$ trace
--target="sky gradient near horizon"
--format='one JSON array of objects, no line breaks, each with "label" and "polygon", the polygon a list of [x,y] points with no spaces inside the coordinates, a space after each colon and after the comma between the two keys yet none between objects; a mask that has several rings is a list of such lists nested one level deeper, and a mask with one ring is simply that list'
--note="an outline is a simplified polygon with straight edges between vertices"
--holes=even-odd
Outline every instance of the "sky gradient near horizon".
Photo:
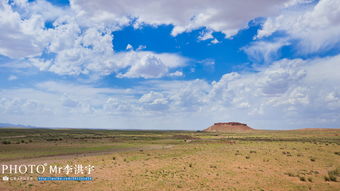
[{"label": "sky gradient near horizon", "polygon": [[101,0],[94,1],[76,0],[0,0],[0,123],[7,123],[49,127],[140,129],[173,129],[194,130],[203,129],[216,122],[239,121],[257,129],[334,128],[340,128],[340,0],[218,0],[214,1],[200,0],[175,1],[169,0],[115,0],[111,1]]}]

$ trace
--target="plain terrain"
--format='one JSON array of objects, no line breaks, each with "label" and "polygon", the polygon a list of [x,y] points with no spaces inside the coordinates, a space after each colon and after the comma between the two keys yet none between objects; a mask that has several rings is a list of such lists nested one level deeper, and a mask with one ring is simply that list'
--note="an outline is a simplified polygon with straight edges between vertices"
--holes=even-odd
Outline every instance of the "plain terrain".
[{"label": "plain terrain", "polygon": [[[91,176],[95,179],[91,181],[54,181],[40,182],[36,180],[30,181],[13,181],[5,182],[0,179],[0,190],[115,190],[119,191],[130,190],[264,190],[280,190],[285,191],[292,190],[312,190],[319,191],[326,190],[333,191],[340,190],[340,130],[263,131],[219,133],[184,131],[138,131],[63,129],[30,129],[0,128],[0,164],[36,164],[43,163],[63,165],[68,164],[75,164],[94,165],[95,169]],[[50,176],[49,174],[39,175],[34,173],[33,178],[40,176]],[[58,176],[68,176],[62,174]]]}]

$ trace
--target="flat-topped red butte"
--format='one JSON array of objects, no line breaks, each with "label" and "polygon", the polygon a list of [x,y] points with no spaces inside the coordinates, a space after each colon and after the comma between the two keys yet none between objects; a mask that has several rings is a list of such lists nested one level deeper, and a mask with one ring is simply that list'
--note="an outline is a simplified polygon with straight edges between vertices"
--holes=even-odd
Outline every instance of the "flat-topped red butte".
[{"label": "flat-topped red butte", "polygon": [[214,123],[214,125],[233,125],[231,126],[240,125],[247,126],[247,124],[236,122],[217,122],[219,123]]},{"label": "flat-topped red butte", "polygon": [[249,131],[254,130],[246,124],[237,122],[221,122],[217,123],[213,123],[215,124],[206,129],[203,131],[214,132],[222,132],[239,131]]}]

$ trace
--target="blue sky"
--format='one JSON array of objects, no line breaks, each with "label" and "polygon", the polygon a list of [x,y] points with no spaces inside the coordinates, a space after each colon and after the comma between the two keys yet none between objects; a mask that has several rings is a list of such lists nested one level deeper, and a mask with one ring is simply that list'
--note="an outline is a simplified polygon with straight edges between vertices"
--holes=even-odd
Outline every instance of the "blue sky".
[{"label": "blue sky", "polygon": [[109,2],[102,0],[91,2],[81,0],[65,1],[19,1],[1,1],[0,8],[0,90],[0,122],[54,127],[94,128],[189,129],[202,129],[215,122],[224,121],[241,121],[259,129],[287,129],[311,127],[339,127],[340,103],[339,77],[335,71],[340,68],[340,28],[337,22],[340,18],[339,2],[335,0],[323,0],[319,1],[301,0],[244,2],[235,0],[208,2],[187,1],[175,4],[171,1],[160,2],[151,0],[130,2],[119,0]]},{"label": "blue sky", "polygon": [[[220,79],[222,75],[228,72],[237,71],[240,69],[234,66],[247,65],[249,61],[245,52],[240,49],[248,44],[256,34],[256,32],[259,28],[259,25],[252,25],[248,28],[241,31],[231,39],[226,39],[224,34],[220,32],[214,32],[213,35],[219,42],[218,44],[213,44],[208,40],[199,40],[198,37],[208,29],[202,28],[178,35],[175,37],[169,35],[174,27],[170,25],[162,25],[157,27],[147,26],[137,30],[130,26],[126,27],[119,31],[113,32],[114,38],[113,43],[114,43],[116,51],[126,51],[126,47],[129,43],[134,47],[145,46],[145,50],[152,51],[158,53],[175,53],[188,58],[192,59],[189,66],[182,68],[186,73],[183,79],[190,79],[203,78],[210,81]],[[215,63],[213,67],[206,66],[201,62],[210,61]],[[189,72],[194,68],[196,72]]]}]

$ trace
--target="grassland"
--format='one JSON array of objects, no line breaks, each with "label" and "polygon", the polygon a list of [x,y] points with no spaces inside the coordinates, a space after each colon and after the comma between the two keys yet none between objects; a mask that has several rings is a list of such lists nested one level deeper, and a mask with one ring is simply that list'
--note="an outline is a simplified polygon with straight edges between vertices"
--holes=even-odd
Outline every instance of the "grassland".
[{"label": "grassland", "polygon": [[[340,130],[288,131],[260,131],[229,133],[217,133],[182,131],[129,131],[107,130],[87,130],[65,129],[61,130],[41,129],[0,129],[0,162],[6,164],[30,162],[56,164],[90,164],[95,166],[95,171],[91,175],[95,180],[85,182],[49,181],[45,182],[31,181],[0,181],[0,190],[115,190],[119,191],[130,190],[264,190],[280,190],[285,191],[292,190],[312,190],[319,191],[326,190],[333,191],[340,190]],[[34,178],[38,176],[51,176],[47,174],[41,175],[34,174]]]}]

